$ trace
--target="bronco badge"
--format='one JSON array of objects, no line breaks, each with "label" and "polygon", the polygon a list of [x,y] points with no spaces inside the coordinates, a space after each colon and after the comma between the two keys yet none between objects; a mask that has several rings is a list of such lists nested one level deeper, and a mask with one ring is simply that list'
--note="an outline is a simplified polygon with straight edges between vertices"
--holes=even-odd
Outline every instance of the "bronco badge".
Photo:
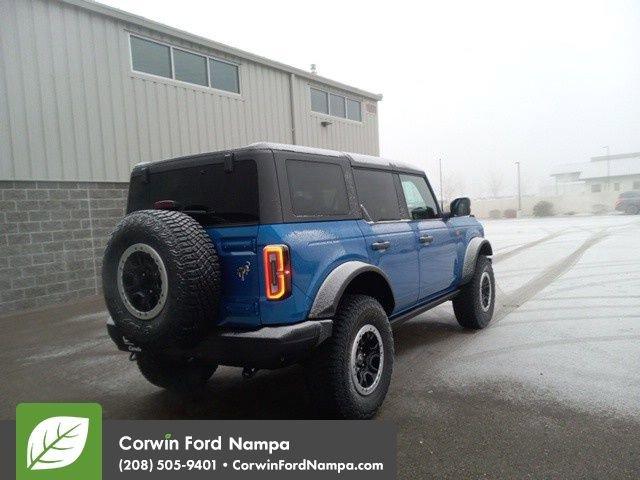
[{"label": "bronco badge", "polygon": [[240,279],[241,281],[245,281],[245,277],[250,271],[251,263],[248,261],[243,265],[237,268],[237,275]]}]

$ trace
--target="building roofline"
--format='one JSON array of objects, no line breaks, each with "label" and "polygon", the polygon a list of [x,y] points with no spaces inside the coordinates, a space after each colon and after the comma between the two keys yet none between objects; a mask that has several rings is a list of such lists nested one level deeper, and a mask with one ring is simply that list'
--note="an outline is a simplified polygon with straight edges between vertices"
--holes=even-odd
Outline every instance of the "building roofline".
[{"label": "building roofline", "polygon": [[640,152],[636,152],[632,153],[618,154],[611,155],[607,155],[597,156],[591,157],[591,161],[598,161],[613,160],[639,157],[640,159]]},{"label": "building roofline", "polygon": [[317,75],[279,62],[196,35],[125,11],[90,0],[56,0],[59,2],[67,4],[126,22],[134,24],[163,33],[167,35],[200,45],[251,61],[313,81],[356,94],[369,99],[379,101],[383,98],[382,94],[376,94]]}]

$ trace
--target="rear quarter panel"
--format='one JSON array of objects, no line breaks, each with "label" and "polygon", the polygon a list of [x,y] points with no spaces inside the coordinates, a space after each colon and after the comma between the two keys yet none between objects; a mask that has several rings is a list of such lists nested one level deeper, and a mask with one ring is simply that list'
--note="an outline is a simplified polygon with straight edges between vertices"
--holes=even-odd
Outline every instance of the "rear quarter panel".
[{"label": "rear quarter panel", "polygon": [[[290,250],[292,270],[292,295],[283,301],[267,301],[263,291],[260,292],[260,307],[262,324],[275,324],[294,323],[306,319],[316,294],[322,282],[335,267],[346,261],[352,260],[369,261],[364,238],[355,220],[342,220],[338,221],[305,222],[265,225],[259,226],[258,241],[258,251],[262,251],[266,244],[286,244]],[[265,273],[260,265],[261,275]]]}]

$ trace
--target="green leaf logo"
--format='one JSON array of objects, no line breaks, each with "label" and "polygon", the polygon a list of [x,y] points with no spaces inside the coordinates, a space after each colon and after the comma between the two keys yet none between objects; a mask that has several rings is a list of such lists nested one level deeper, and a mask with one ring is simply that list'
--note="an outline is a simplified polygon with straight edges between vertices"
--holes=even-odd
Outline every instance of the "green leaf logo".
[{"label": "green leaf logo", "polygon": [[38,424],[29,435],[26,461],[28,470],[41,470],[61,468],[72,464],[79,458],[86,444],[89,426],[89,419],[80,417],[57,416],[45,419]]}]

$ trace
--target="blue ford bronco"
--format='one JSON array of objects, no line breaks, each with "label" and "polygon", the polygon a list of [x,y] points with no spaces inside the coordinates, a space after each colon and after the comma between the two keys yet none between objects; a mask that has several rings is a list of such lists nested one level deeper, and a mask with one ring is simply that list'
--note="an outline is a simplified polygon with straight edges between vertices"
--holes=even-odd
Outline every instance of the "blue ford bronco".
[{"label": "blue ford bronco", "polygon": [[479,222],[471,214],[468,198],[455,199],[446,213],[440,209],[425,173],[410,166],[370,156],[280,144],[258,143],[248,147],[137,165],[131,175],[127,214],[110,237],[103,263],[103,292],[111,316],[107,330],[119,349],[130,352],[144,377],[156,386],[185,392],[203,387],[219,365],[243,367],[248,377],[258,369],[273,369],[300,362],[308,371],[310,395],[321,413],[342,418],[371,418],[382,404],[390,383],[394,358],[392,327],[451,299],[458,323],[465,328],[482,329],[493,315],[495,287],[491,261],[492,249]]}]

